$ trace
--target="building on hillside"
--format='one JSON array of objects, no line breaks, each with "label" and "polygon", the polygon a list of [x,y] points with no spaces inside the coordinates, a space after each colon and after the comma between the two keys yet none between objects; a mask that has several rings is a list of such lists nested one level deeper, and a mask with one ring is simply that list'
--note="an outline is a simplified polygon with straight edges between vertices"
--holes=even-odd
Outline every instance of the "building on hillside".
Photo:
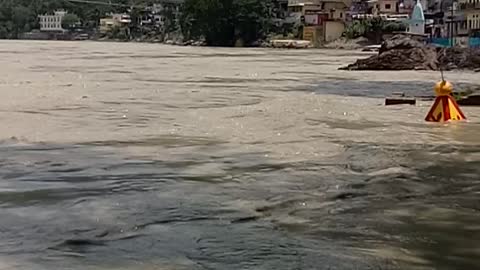
[{"label": "building on hillside", "polygon": [[459,8],[463,14],[465,19],[465,31],[469,34],[467,35],[472,35],[472,33],[477,32],[480,30],[480,0],[460,0],[459,7]]},{"label": "building on hillside", "polygon": [[130,15],[126,14],[112,14],[108,17],[100,19],[99,31],[102,33],[105,33],[112,30],[115,27],[121,27],[128,26],[131,22],[131,20]]},{"label": "building on hillside", "polygon": [[39,20],[40,28],[41,31],[53,31],[60,32],[65,30],[62,27],[62,22],[63,18],[67,13],[66,11],[62,10],[57,10],[59,11],[55,11],[53,15],[49,15],[47,14],[38,16]]},{"label": "building on hillside", "polygon": [[304,25],[303,39],[311,41],[314,45],[318,46],[324,43],[340,38],[344,31],[348,13],[352,4],[351,0],[311,0],[307,1],[297,0],[289,0],[288,7],[291,13],[295,16],[301,18]]},{"label": "building on hillside", "polygon": [[[422,5],[425,19],[426,22],[425,33],[426,34],[433,38],[437,38],[442,37],[444,31],[445,17],[446,6],[443,0],[420,0]],[[414,2],[414,0],[408,0]]]},{"label": "building on hillside", "polygon": [[452,0],[443,2],[444,16],[443,23],[444,21],[442,32],[442,37],[453,39],[456,37],[468,36],[468,30],[466,18],[465,11],[460,8],[461,5],[455,0]]},{"label": "building on hillside", "polygon": [[396,0],[378,0],[376,8],[377,9],[379,14],[394,14],[398,13],[398,1]]},{"label": "building on hillside", "polygon": [[347,16],[346,15],[349,11],[352,5],[352,0],[288,0],[288,9],[291,14],[295,14],[299,16],[305,16],[305,14],[320,13],[329,13],[329,19],[342,20],[346,20]]},{"label": "building on hillside", "polygon": [[102,18],[100,19],[99,28],[99,32],[101,33],[105,33],[111,30],[115,27],[115,21],[112,19],[114,18]]},{"label": "building on hillside", "polygon": [[119,24],[122,25],[130,24],[131,23],[131,19],[130,15],[126,14],[112,14],[111,16],[114,21]]}]

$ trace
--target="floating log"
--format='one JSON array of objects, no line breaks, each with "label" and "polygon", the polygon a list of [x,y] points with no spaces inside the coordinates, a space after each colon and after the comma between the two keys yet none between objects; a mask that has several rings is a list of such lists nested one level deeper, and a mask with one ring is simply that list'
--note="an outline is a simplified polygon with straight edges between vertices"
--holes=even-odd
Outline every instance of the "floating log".
[{"label": "floating log", "polygon": [[394,105],[403,105],[401,104],[415,105],[416,103],[416,99],[414,98],[396,97],[390,97],[385,99],[385,106]]}]

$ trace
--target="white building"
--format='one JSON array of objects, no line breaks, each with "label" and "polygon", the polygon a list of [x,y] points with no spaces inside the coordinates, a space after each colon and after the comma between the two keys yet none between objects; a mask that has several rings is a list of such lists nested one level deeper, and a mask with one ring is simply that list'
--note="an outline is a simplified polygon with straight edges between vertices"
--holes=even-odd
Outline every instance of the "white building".
[{"label": "white building", "polygon": [[421,35],[425,34],[425,23],[426,23],[425,19],[422,5],[420,1],[417,1],[417,2],[413,10],[411,17],[409,21],[409,30],[408,28],[409,33],[417,34],[421,34]]},{"label": "white building", "polygon": [[54,15],[38,15],[39,19],[40,29],[42,31],[63,31],[62,24],[62,20],[63,18],[67,13],[68,12],[61,10],[54,12]]}]

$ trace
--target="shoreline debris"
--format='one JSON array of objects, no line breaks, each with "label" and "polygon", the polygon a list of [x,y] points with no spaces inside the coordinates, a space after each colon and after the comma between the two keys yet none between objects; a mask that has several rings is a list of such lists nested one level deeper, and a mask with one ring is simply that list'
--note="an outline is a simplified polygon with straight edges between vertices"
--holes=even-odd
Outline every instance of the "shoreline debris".
[{"label": "shoreline debris", "polygon": [[440,67],[445,70],[450,70],[461,69],[474,71],[480,68],[480,48],[463,48],[459,47],[445,48],[441,48],[430,45],[427,45],[422,42],[401,34],[399,34],[383,42],[377,55],[374,55],[365,59],[359,59],[354,63],[338,69],[343,70],[440,70]]}]

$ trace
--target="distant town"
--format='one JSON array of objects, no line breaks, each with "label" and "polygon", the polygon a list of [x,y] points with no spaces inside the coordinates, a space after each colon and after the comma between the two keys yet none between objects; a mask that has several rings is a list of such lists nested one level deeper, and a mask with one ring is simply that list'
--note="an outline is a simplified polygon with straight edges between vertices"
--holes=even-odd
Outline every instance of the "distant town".
[{"label": "distant town", "polygon": [[[371,39],[374,43],[380,41],[381,35],[396,32],[410,32],[424,36],[440,44],[480,46],[480,0],[399,0],[274,0],[268,7],[268,19],[270,26],[264,35],[254,38],[259,39],[284,39],[288,38],[308,41],[318,47],[343,37],[353,39],[361,36]],[[57,8],[36,16],[35,28],[21,33],[16,37],[21,39],[118,40],[129,40],[186,44],[191,45],[197,42],[209,43],[208,36],[206,41],[198,38],[201,34],[191,40],[185,36],[185,21],[192,17],[185,16],[185,0],[164,0],[146,5],[130,6],[126,5],[123,12],[107,12],[99,15],[97,21],[87,24],[82,16],[67,8]],[[91,5],[112,3],[91,1],[71,0],[72,4]],[[194,28],[199,19],[194,18],[189,21],[190,28]],[[253,37],[248,43],[244,40],[240,45],[250,45],[256,42]],[[236,37],[230,44],[235,46],[240,38]],[[415,7],[419,7],[419,11],[415,11]]]}]

